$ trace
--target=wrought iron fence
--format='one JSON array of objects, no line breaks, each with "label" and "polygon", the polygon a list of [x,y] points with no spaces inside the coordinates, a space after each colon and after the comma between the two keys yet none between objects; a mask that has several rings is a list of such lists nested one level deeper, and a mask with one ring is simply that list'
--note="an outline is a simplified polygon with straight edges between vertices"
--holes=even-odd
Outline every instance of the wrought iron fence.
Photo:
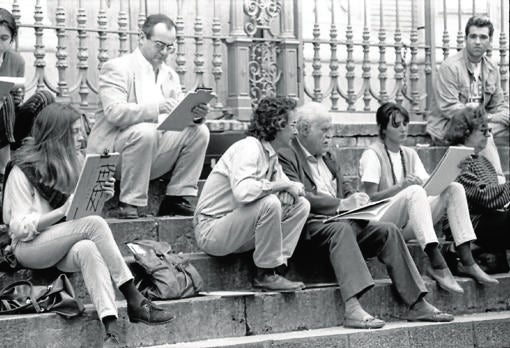
[{"label": "wrought iron fence", "polygon": [[[248,120],[252,104],[265,95],[288,95],[304,100],[311,99],[327,103],[333,112],[373,111],[380,102],[391,99],[404,104],[418,117],[426,110],[429,93],[436,66],[454,50],[462,49],[464,38],[464,25],[470,15],[476,13],[489,15],[496,26],[494,40],[498,45],[488,53],[499,63],[502,85],[508,98],[508,64],[507,60],[508,2],[504,0],[462,1],[455,3],[439,0],[308,0],[64,0],[0,1],[0,5],[11,9],[21,28],[17,47],[27,61],[27,92],[46,87],[62,98],[71,100],[84,108],[93,108],[96,102],[98,69],[109,58],[126,53],[136,47],[139,28],[148,13],[164,12],[176,21],[177,52],[169,61],[179,75],[184,91],[200,86],[213,87],[218,97],[213,104],[213,117],[220,117],[224,110],[230,111],[242,120]],[[449,32],[453,26],[457,26],[455,46]]]}]

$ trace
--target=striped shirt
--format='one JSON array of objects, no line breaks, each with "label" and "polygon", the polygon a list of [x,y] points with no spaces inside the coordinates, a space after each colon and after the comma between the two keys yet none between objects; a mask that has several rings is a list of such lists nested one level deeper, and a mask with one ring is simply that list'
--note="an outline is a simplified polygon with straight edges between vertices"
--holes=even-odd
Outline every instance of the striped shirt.
[{"label": "striped shirt", "polygon": [[495,169],[488,159],[483,156],[472,156],[466,163],[461,173],[456,180],[464,186],[471,214],[478,214],[487,209],[496,209],[503,208],[506,204],[510,202],[510,183],[499,184]]}]

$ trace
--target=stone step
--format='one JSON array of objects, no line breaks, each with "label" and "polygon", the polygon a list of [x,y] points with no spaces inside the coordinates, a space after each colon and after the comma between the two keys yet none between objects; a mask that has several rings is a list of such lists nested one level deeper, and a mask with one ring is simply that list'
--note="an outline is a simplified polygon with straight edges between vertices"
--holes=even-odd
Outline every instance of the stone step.
[{"label": "stone step", "polygon": [[222,347],[243,348],[308,348],[312,347],[359,348],[387,348],[402,347],[425,348],[435,347],[462,348],[493,348],[510,347],[510,311],[504,311],[493,313],[479,313],[457,316],[453,322],[447,323],[412,323],[405,321],[390,322],[381,329],[373,330],[348,329],[341,327],[336,327],[251,336],[222,338],[194,342],[160,345],[149,348],[218,348]]},{"label": "stone step", "polygon": [[[255,268],[251,253],[246,253],[221,257],[213,257],[201,252],[184,254],[196,268],[204,280],[204,291],[237,290],[253,290],[251,282]],[[293,280],[299,280],[311,285],[325,283],[329,284],[336,283],[336,279],[327,255],[309,252],[303,249],[298,249],[293,257],[289,262],[289,266],[286,277]],[[23,279],[32,279],[33,284],[48,284],[61,273],[53,268],[44,270],[20,270],[14,273],[0,273],[0,289],[12,282]],[[78,298],[85,303],[91,303],[90,299],[86,290],[83,279],[80,273],[67,274],[72,283]],[[410,242],[409,249],[418,268],[423,275],[428,261],[418,245]],[[366,262],[374,279],[387,279],[388,277],[385,266],[376,259],[371,259]],[[127,256],[126,261],[131,265],[134,257]],[[117,299],[122,299],[121,294],[117,291]],[[313,259],[313,264],[309,261]]]},{"label": "stone step", "polygon": [[[121,331],[126,336],[128,347],[150,346],[195,341],[225,337],[236,337],[332,327],[341,325],[343,312],[338,289],[333,286],[299,291],[292,293],[257,293],[249,296],[231,297],[209,296],[172,301],[160,301],[156,302],[176,315],[176,320],[164,326],[154,326],[134,325],[128,322],[126,313],[125,302],[118,302]],[[99,347],[102,339],[101,325],[97,319],[97,313],[90,305],[83,316],[70,320],[66,320],[53,313],[34,315],[0,316],[0,331],[2,335],[0,347]],[[466,292],[463,296],[451,295],[437,289],[433,283],[427,282],[429,290],[428,299],[441,309],[456,314],[463,314],[490,311],[504,311],[510,309],[510,275],[499,275],[500,284],[495,286],[482,287],[469,280],[460,281]],[[392,296],[393,290],[389,281],[380,280],[375,287],[361,298],[361,302],[367,311],[387,321],[397,321],[406,311],[405,306]]]},{"label": "stone step", "polygon": [[[167,242],[171,245],[174,252],[195,252],[200,251],[196,243],[191,217],[177,216],[173,217],[151,217],[129,220],[110,218],[106,219],[112,231],[114,237],[121,250],[123,255],[131,255],[125,244],[138,239],[150,239]],[[439,238],[443,237],[442,231],[438,230],[436,232]]]}]

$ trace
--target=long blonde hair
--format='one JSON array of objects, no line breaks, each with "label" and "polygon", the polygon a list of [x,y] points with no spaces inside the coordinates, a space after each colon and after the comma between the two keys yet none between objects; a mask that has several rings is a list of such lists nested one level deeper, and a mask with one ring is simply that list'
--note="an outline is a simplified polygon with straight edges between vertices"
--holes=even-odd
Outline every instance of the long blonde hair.
[{"label": "long blonde hair", "polygon": [[59,103],[52,103],[44,108],[36,117],[32,130],[30,138],[26,138],[22,147],[14,154],[13,159],[14,163],[20,167],[31,166],[35,168],[35,172],[37,177],[42,184],[56,189],[65,193],[69,193],[73,191],[78,179],[81,164],[76,151],[72,128],[73,123],[80,118],[80,113],[73,107],[67,104]]}]

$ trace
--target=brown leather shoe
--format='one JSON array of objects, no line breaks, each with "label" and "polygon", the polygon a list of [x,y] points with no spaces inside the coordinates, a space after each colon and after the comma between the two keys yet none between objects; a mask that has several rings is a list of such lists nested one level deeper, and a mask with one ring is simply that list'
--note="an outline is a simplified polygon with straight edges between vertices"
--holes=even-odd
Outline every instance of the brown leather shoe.
[{"label": "brown leather shoe", "polygon": [[164,309],[154,304],[150,301],[148,299],[144,299],[138,307],[133,308],[128,305],[127,311],[130,322],[135,323],[143,323],[147,325],[159,325],[167,323],[173,320],[174,316]]},{"label": "brown leather shoe", "polygon": [[292,291],[299,290],[304,288],[304,283],[300,282],[291,281],[282,276],[274,272],[272,273],[266,273],[262,275],[255,278],[253,282],[253,286],[260,289],[264,291]]}]

